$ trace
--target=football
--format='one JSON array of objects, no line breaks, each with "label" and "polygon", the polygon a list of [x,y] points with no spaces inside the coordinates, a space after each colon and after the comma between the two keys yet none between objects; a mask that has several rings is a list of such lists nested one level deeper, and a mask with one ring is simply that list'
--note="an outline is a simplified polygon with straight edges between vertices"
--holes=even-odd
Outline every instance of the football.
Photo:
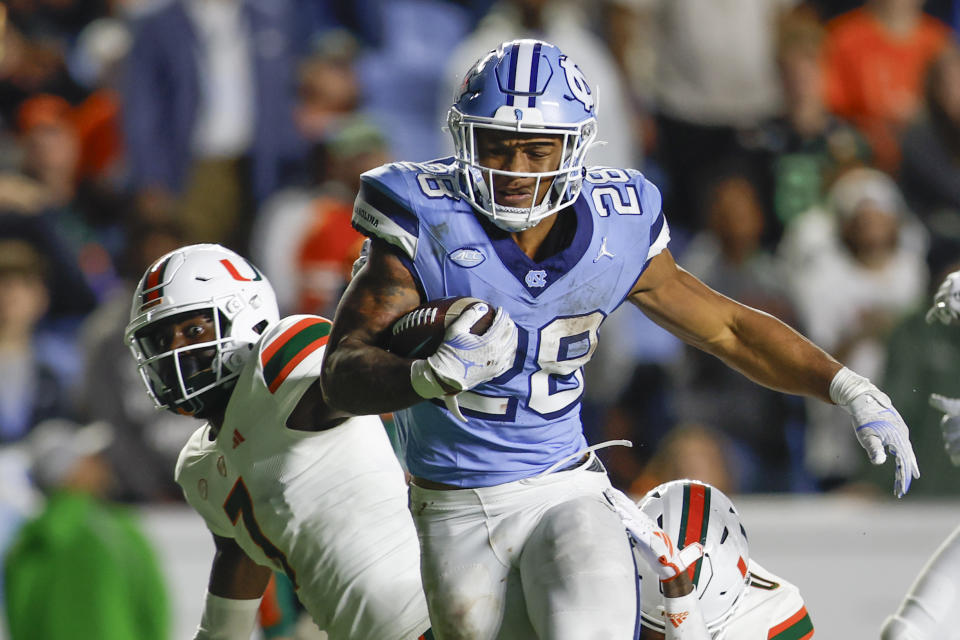
[{"label": "football", "polygon": [[[389,341],[388,350],[404,357],[422,358],[432,355],[442,343],[446,328],[466,309],[473,304],[486,301],[471,297],[448,297],[430,301],[412,310],[398,319],[392,326]],[[481,335],[490,327],[495,316],[495,308],[487,302],[488,312],[471,327],[471,332],[476,335]]]}]

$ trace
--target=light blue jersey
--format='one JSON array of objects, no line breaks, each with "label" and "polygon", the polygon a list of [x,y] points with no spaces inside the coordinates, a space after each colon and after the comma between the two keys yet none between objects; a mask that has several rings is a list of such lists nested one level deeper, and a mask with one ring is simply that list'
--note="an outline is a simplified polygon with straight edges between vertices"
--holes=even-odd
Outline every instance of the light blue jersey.
[{"label": "light blue jersey", "polygon": [[582,191],[570,210],[559,215],[576,215],[576,232],[568,247],[538,264],[524,254],[508,234],[499,231],[457,196],[455,166],[451,158],[425,163],[395,163],[364,173],[352,220],[358,231],[392,244],[417,281],[425,301],[448,296],[473,296],[505,308],[519,328],[519,346],[514,366],[503,375],[457,396],[468,423],[459,422],[439,401],[425,401],[396,413],[407,466],[412,475],[461,487],[491,486],[532,476],[586,446],[580,419],[580,403],[584,387],[582,369],[595,351],[601,322],[625,299],[650,259],[664,249],[669,239],[658,189],[635,170],[594,167],[586,170]]}]

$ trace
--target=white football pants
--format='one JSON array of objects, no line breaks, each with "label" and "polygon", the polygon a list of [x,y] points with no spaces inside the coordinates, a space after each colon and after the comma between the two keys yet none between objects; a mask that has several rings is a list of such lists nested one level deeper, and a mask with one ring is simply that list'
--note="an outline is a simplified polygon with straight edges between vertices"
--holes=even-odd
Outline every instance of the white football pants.
[{"label": "white football pants", "polygon": [[411,508],[420,539],[421,569],[433,631],[438,640],[630,640],[636,636],[639,591],[635,564],[622,521],[601,493],[611,487],[605,471],[588,471],[595,458],[591,452],[589,460],[576,468],[486,488],[442,491],[425,489],[410,484]]}]

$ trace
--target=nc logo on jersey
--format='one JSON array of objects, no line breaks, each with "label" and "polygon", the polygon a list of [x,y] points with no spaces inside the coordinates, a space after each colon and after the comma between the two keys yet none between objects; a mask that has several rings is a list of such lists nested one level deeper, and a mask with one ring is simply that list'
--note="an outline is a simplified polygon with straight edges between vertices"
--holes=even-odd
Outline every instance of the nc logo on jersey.
[{"label": "nc logo on jersey", "polygon": [[481,250],[470,247],[462,247],[449,254],[450,260],[459,266],[466,268],[471,268],[477,266],[485,261],[485,255]]},{"label": "nc logo on jersey", "polygon": [[533,288],[541,288],[546,286],[547,282],[547,273],[543,270],[530,270],[525,277],[525,282],[528,287]]}]

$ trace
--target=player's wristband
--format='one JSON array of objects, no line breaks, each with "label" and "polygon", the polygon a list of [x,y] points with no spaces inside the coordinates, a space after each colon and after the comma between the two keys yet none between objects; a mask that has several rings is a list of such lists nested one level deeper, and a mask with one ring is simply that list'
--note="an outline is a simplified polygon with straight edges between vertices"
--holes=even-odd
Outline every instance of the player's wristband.
[{"label": "player's wristband", "polygon": [[250,638],[256,623],[260,599],[238,599],[224,598],[207,592],[204,608],[200,624],[193,640],[245,640]]},{"label": "player's wristband", "polygon": [[846,367],[842,367],[835,375],[830,384],[829,393],[831,400],[836,404],[842,406],[847,406],[858,396],[867,392],[876,391],[876,388],[870,380],[854,372]]},{"label": "player's wristband", "polygon": [[412,362],[410,371],[412,387],[417,394],[426,399],[430,399],[440,397],[446,393],[437,378],[432,368],[425,359],[419,359]]},{"label": "player's wristband", "polygon": [[664,623],[666,640],[710,640],[710,635],[704,620],[696,590],[688,594],[680,597],[664,597]]}]

